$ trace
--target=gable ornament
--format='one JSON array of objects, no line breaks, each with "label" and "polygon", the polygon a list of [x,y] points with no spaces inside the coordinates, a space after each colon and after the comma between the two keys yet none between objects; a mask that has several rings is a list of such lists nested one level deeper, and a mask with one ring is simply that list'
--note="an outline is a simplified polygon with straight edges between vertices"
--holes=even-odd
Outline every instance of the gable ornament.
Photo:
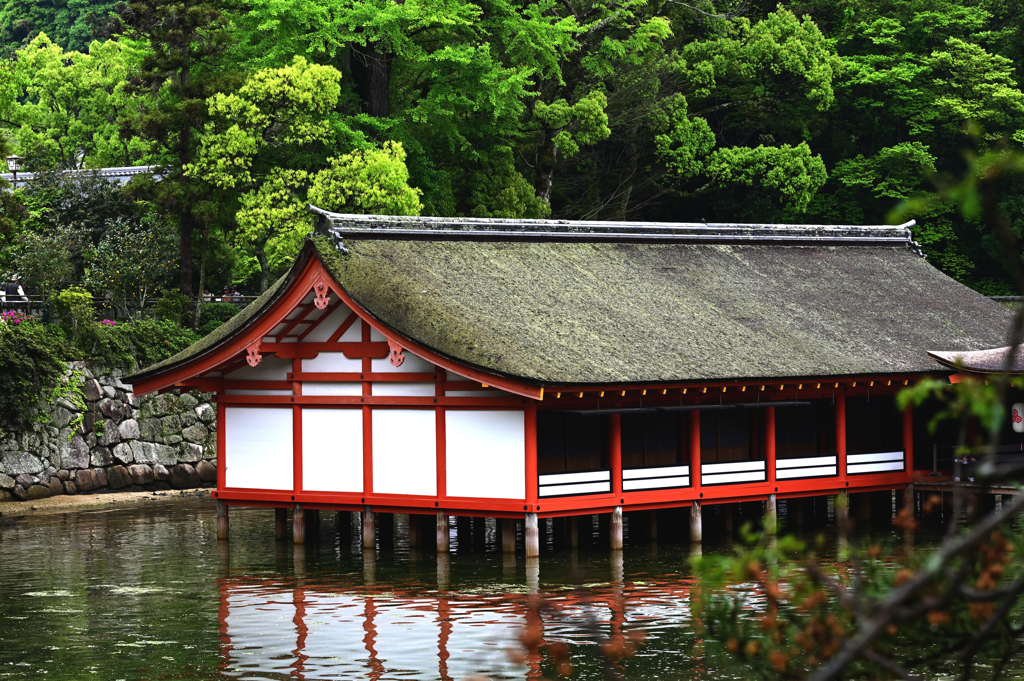
[{"label": "gable ornament", "polygon": [[405,359],[402,346],[398,343],[389,339],[388,342],[390,352],[389,353],[389,360],[392,365],[399,368],[403,363]]},{"label": "gable ornament", "polygon": [[313,302],[317,309],[322,310],[328,306],[330,302],[329,291],[323,281],[318,281],[314,287],[314,291],[315,297]]},{"label": "gable ornament", "polygon": [[247,353],[246,362],[252,367],[256,367],[262,359],[262,355],[260,354],[261,338],[250,345],[247,349]]}]

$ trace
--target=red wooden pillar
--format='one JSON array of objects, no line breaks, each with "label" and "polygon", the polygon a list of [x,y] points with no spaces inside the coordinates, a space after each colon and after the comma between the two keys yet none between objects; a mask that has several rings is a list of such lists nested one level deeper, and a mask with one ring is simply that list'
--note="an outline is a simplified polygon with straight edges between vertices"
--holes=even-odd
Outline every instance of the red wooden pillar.
[{"label": "red wooden pillar", "polygon": [[847,475],[846,427],[846,403],[844,395],[840,395],[835,398],[834,410],[835,414],[835,428],[836,448],[838,463],[838,470],[840,478],[845,479]]},{"label": "red wooden pillar", "polygon": [[776,445],[775,422],[775,407],[769,407],[765,409],[764,420],[764,442],[766,458],[767,476],[768,483],[774,488],[776,481]]},{"label": "red wooden pillar", "polygon": [[537,442],[537,414],[535,405],[531,405],[526,408],[524,417],[525,433],[525,452],[526,500],[528,504],[536,504],[538,497]]},{"label": "red wooden pillar", "polygon": [[701,477],[701,456],[700,413],[697,409],[689,413],[689,457],[691,484],[692,488],[699,488]]},{"label": "red wooden pillar", "polygon": [[615,496],[620,496],[622,493],[622,467],[621,444],[621,414],[611,414],[609,417],[609,425],[608,430],[611,476],[612,480],[612,491]]},{"label": "red wooden pillar", "polygon": [[908,405],[903,412],[903,446],[905,453],[905,468],[908,475],[912,476],[914,471],[913,432],[913,411],[912,406]]}]

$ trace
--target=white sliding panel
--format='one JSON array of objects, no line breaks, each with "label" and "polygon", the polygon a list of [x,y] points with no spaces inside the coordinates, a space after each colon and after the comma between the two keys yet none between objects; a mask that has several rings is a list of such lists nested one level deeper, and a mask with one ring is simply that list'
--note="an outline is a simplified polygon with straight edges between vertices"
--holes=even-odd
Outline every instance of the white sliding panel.
[{"label": "white sliding panel", "polygon": [[904,470],[904,451],[896,452],[853,454],[847,455],[847,474],[853,474],[899,472]]},{"label": "white sliding panel", "polygon": [[227,487],[278,490],[293,490],[293,408],[267,408],[225,407],[225,461],[219,463],[225,466],[225,483]]},{"label": "white sliding panel", "polygon": [[358,382],[331,382],[305,381],[302,385],[302,391],[303,395],[312,396],[358,396],[362,395],[362,383]]},{"label": "white sliding panel", "polygon": [[701,485],[708,485],[766,481],[766,461],[762,460],[701,464]]},{"label": "white sliding panel", "polygon": [[776,464],[776,479],[797,479],[836,476],[838,471],[837,464],[837,455],[825,455],[823,456],[798,458],[790,459],[777,459]]},{"label": "white sliding panel", "polygon": [[496,411],[450,410],[445,412],[446,460],[446,482],[448,496],[519,499],[525,499],[525,420],[523,411]]},{"label": "white sliding panel", "polygon": [[436,495],[436,413],[433,409],[425,410],[401,409],[373,409],[372,414],[373,492],[385,494]]},{"label": "white sliding panel", "polygon": [[612,489],[610,470],[603,470],[546,474],[539,476],[538,496],[541,498],[603,493],[610,493]]},{"label": "white sliding panel", "polygon": [[389,358],[375,359],[371,359],[371,371],[378,373],[409,372],[427,373],[431,373],[435,371],[435,367],[432,363],[428,362],[406,350],[404,350],[402,355],[404,359],[401,365],[396,367],[391,363]]},{"label": "white sliding panel", "polygon": [[676,466],[663,466],[626,469],[622,470],[623,484],[623,491],[632,491],[652,489],[664,489],[690,486],[690,467],[686,465],[678,465]]},{"label": "white sliding panel", "polygon": [[372,395],[377,396],[422,396],[433,397],[435,394],[435,382],[403,382],[379,381],[372,384]]},{"label": "white sliding panel", "polygon": [[308,409],[302,409],[302,421],[303,489],[307,491],[363,492],[363,425],[361,408]]}]

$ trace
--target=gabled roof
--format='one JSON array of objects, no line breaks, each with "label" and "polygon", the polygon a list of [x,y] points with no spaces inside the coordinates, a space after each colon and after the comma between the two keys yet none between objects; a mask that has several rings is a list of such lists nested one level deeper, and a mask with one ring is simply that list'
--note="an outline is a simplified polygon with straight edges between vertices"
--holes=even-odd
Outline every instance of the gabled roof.
[{"label": "gabled roof", "polygon": [[[942,274],[921,257],[907,225],[870,227],[762,225],[697,225],[395,217],[340,215],[314,209],[320,235],[298,260],[317,257],[358,307],[395,337],[405,338],[459,364],[536,385],[571,386],[926,373],[937,369],[926,353],[933,346],[975,350],[1003,344],[1011,316],[1007,309]],[[242,320],[200,343],[208,350],[245,328]],[[204,350],[198,346],[142,373],[151,376]],[[254,320],[268,304],[264,296],[242,314]],[[281,295],[296,268],[268,294]]]},{"label": "gabled roof", "polygon": [[[122,167],[90,168],[61,171],[72,178],[80,176],[97,176],[120,185],[125,184],[138,175],[155,171],[158,166],[130,166]],[[16,177],[19,185],[35,178],[35,172],[19,172]],[[14,178],[13,173],[1,173],[0,177],[12,183]]]}]

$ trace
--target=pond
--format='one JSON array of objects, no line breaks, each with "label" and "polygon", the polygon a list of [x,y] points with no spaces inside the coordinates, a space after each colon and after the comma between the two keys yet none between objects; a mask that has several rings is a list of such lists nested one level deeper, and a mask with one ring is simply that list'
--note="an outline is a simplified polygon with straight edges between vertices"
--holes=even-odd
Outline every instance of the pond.
[{"label": "pond", "polygon": [[[232,509],[230,541],[216,541],[214,503],[200,499],[25,517],[14,527],[0,528],[0,678],[99,679],[382,679],[555,678],[549,662],[526,655],[518,640],[531,615],[531,591],[543,597],[546,610],[540,621],[544,640],[568,643],[577,678],[602,678],[600,640],[624,641],[633,631],[644,631],[647,641],[620,668],[626,679],[748,678],[749,672],[733,663],[717,644],[703,641],[690,610],[697,581],[690,568],[691,545],[685,540],[632,540],[618,556],[595,544],[574,550],[558,540],[552,527],[538,562],[503,556],[492,524],[474,541],[452,529],[453,549],[448,557],[408,548],[399,532],[395,548],[365,553],[340,524],[351,518],[323,512],[319,537],[303,547],[275,539],[272,509]],[[704,553],[731,550],[728,541],[704,543]]]}]

